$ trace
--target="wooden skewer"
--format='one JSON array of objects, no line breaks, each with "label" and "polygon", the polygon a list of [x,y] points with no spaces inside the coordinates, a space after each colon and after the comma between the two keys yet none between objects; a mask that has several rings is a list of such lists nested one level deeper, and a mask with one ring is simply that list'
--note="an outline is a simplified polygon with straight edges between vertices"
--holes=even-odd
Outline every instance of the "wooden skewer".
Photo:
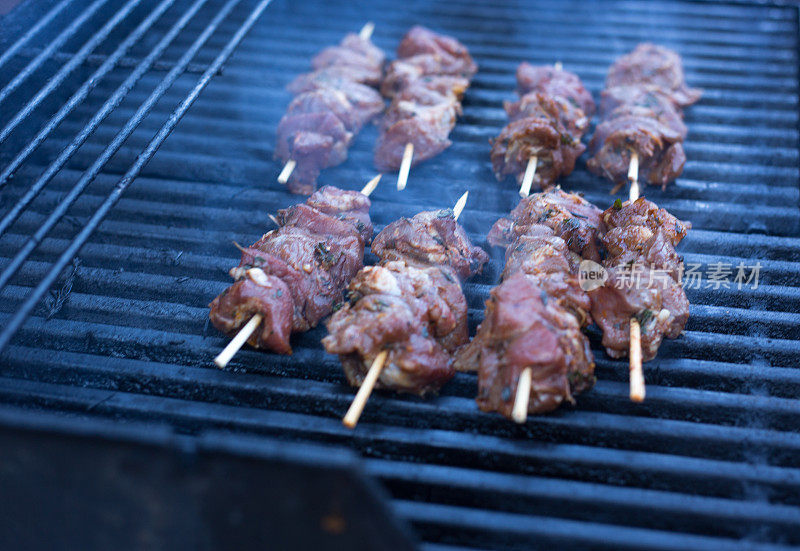
[{"label": "wooden skewer", "polygon": [[373,362],[356,395],[351,405],[343,419],[343,424],[347,427],[351,429],[355,427],[382,370],[388,354],[388,350],[383,350],[378,355]]},{"label": "wooden skewer", "polygon": [[631,318],[630,323],[630,348],[629,352],[630,362],[629,370],[630,388],[630,400],[636,402],[642,402],[645,398],[645,385],[642,367],[642,357],[640,327],[639,321],[635,318]]},{"label": "wooden skewer", "polygon": [[639,160],[638,153],[632,149],[628,173],[628,177],[631,187],[629,197],[631,203],[639,198],[640,192],[638,179],[639,165]]},{"label": "wooden skewer", "polygon": [[363,26],[359,33],[359,37],[363,40],[367,40],[370,39],[373,33],[375,26],[373,22],[369,21]]},{"label": "wooden skewer", "polygon": [[268,216],[273,223],[275,223],[276,226],[280,227],[281,225],[277,218],[272,214],[268,214]]},{"label": "wooden skewer", "polygon": [[414,149],[413,143],[407,143],[405,148],[398,175],[397,186],[398,191],[405,189],[411,165]]},{"label": "wooden skewer", "polygon": [[535,155],[529,159],[519,192],[520,196],[524,198],[530,194],[533,179],[535,175],[538,161],[538,157]]},{"label": "wooden skewer", "polygon": [[248,322],[237,334],[214,360],[215,364],[220,368],[224,368],[243,345],[260,324],[263,318],[262,314],[255,314]]},{"label": "wooden skewer", "polygon": [[466,204],[468,197],[469,193],[467,190],[459,199],[456,203],[453,209],[454,217],[456,221],[461,214]]},{"label": "wooden skewer", "polygon": [[369,197],[371,193],[375,190],[383,174],[379,174],[368,182],[362,189],[360,193],[368,197]]},{"label": "wooden skewer", "polygon": [[281,172],[278,177],[278,182],[285,185],[288,181],[297,164],[295,160],[290,159],[286,164]]},{"label": "wooden skewer", "polygon": [[521,374],[518,381],[516,394],[512,414],[512,419],[516,422],[521,424],[526,422],[529,402],[532,379],[532,368],[526,367]]},{"label": "wooden skewer", "polygon": [[558,61],[554,64],[554,66],[555,70],[560,71],[564,68],[563,67],[562,62]]},{"label": "wooden skewer", "polygon": [[[641,333],[641,329],[639,321],[635,317],[630,319],[629,370],[630,400],[637,402],[642,402],[645,398],[645,385],[642,366]],[[631,158],[628,173],[628,177],[631,183],[629,198],[630,202],[635,201],[639,196],[638,172],[639,168],[639,158],[636,151],[631,151]]]}]

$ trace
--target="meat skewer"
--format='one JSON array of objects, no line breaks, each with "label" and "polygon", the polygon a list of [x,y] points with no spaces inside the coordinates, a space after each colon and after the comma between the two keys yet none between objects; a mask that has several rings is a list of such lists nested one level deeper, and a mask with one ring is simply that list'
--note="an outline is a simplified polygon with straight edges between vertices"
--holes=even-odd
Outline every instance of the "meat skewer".
[{"label": "meat skewer", "polygon": [[380,137],[376,146],[374,159],[375,165],[381,171],[398,170],[398,189],[404,189],[410,168],[439,154],[452,144],[448,137],[461,113],[461,99],[477,69],[476,65],[465,46],[454,38],[438,34],[420,26],[414,26],[406,34],[398,46],[396,60],[389,64],[380,91],[392,101],[380,124]]},{"label": "meat skewer", "polygon": [[591,322],[591,303],[586,291],[579,285],[578,266],[582,255],[599,258],[599,252],[593,237],[601,226],[600,211],[580,198],[555,188],[523,199],[510,217],[499,220],[489,233],[489,243],[506,248],[506,262],[500,284],[491,291],[484,318],[474,339],[457,353],[455,369],[479,372],[478,406],[485,411],[496,411],[519,423],[525,422],[528,414],[550,411],[564,402],[574,402],[574,397],[594,384],[594,362],[588,341],[580,330]]},{"label": "meat skewer", "polygon": [[[679,281],[683,263],[674,248],[691,227],[644,198],[623,203],[619,199],[604,213],[581,197],[556,188],[524,198],[510,216],[497,222],[490,233],[488,242],[507,247],[505,268],[501,284],[492,291],[483,321],[474,340],[457,354],[455,369],[479,371],[479,406],[486,411],[497,411],[522,423],[527,413],[549,411],[592,385],[591,354],[577,329],[585,327],[593,320],[603,332],[603,343],[609,356],[618,358],[631,353],[631,399],[642,400],[645,392],[640,360],[652,360],[663,337],[676,338],[688,320],[688,302]],[[597,268],[600,261],[608,280],[598,286],[586,285],[578,279],[579,270]],[[631,268],[634,264],[652,270],[655,275],[639,282]],[[593,263],[584,268],[580,265],[588,260]]]},{"label": "meat skewer", "polygon": [[520,99],[515,102],[505,102],[504,106],[510,121],[492,142],[491,158],[495,176],[501,181],[509,175],[515,175],[520,186],[520,195],[524,197],[528,195],[534,182],[541,189],[552,187],[557,179],[572,172],[576,161],[586,148],[581,142],[595,108],[591,95],[585,88],[577,75],[563,70],[560,63],[553,66],[533,66],[523,61],[517,69],[517,91]]},{"label": "meat skewer", "polygon": [[375,25],[367,23],[359,34],[348,34],[339,45],[326,48],[312,59],[313,72],[299,76],[286,87],[295,95],[278,127],[275,157],[284,161],[285,165],[278,178],[279,182],[287,185],[292,193],[309,194],[314,191],[320,170],[343,163],[352,140],[362,127],[384,109],[384,102],[378,91],[383,75],[384,53],[369,40]]},{"label": "meat skewer", "polygon": [[326,186],[316,192],[304,203],[279,211],[276,221],[279,229],[270,231],[250,247],[243,249],[240,264],[231,270],[231,275],[236,281],[210,304],[210,319],[218,330],[235,336],[214,360],[223,369],[246,341],[254,347],[285,354],[291,354],[289,339],[292,332],[305,331],[315,326],[340,303],[344,288],[363,265],[364,246],[372,237],[372,226],[369,215],[370,202],[368,197],[376,188],[380,175],[366,184],[360,193]]},{"label": "meat skewer", "polygon": [[601,120],[589,145],[593,156],[586,164],[592,172],[610,179],[615,185],[611,193],[616,193],[629,179],[638,188],[639,182],[665,187],[682,173],[686,158],[682,144],[688,132],[682,118],[682,109],[699,100],[702,91],[686,86],[681,59],[675,51],[649,43],[638,44],[632,52],[620,58],[610,67],[600,105]]},{"label": "meat skewer", "polygon": [[331,317],[327,324],[329,333],[322,342],[328,352],[339,355],[349,384],[361,387],[342,422],[350,428],[355,426],[374,387],[422,395],[435,392],[454,375],[451,353],[468,341],[467,305],[461,286],[463,280],[480,271],[489,258],[485,252],[472,244],[457,220],[466,202],[468,194],[464,194],[453,209],[423,212],[409,219],[403,218],[387,226],[373,241],[372,249],[381,259],[378,265],[364,267],[349,285],[349,302]]}]

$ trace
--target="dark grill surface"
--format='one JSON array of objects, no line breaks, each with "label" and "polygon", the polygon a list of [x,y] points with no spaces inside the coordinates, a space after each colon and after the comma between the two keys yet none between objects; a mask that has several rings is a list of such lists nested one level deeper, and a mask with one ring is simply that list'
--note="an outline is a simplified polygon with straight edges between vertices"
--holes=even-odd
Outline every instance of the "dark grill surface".
[{"label": "dark grill surface", "polygon": [[[749,548],[800,545],[800,215],[798,211],[798,16],[796,7],[711,3],[454,1],[275,2],[267,8],[231,57],[78,254],[7,347],[0,365],[1,403],[111,419],[168,422],[182,433],[229,430],[352,447],[364,456],[367,470],[389,488],[397,514],[408,521],[430,549],[461,547]],[[498,416],[480,413],[475,405],[476,377],[459,374],[434,401],[375,393],[354,433],[339,421],[353,395],[336,360],[321,350],[322,328],[293,339],[295,354],[286,358],[243,349],[224,373],[210,362],[227,340],[207,326],[208,302],[230,282],[225,272],[239,260],[231,241],[249,244],[272,226],[267,214],[299,200],[274,181],[281,167],[272,160],[275,130],[289,97],[283,86],[307,68],[312,54],[369,21],[376,22],[375,42],[390,54],[407,28],[417,22],[456,36],[468,46],[481,68],[466,96],[463,116],[445,154],[412,170],[407,191],[398,194],[388,174],[375,194],[373,215],[379,228],[400,216],[453,204],[465,189],[471,194],[462,222],[480,245],[492,223],[518,202],[514,184],[496,182],[490,171],[487,142],[506,122],[501,100],[512,98],[516,64],[562,62],[598,94],[609,63],[645,39],[675,48],[683,56],[689,84],[706,90],[701,103],[686,110],[688,163],[682,177],[665,191],[648,187],[647,196],[695,226],[681,247],[687,263],[762,264],[758,289],[690,289],[691,317],[684,336],[664,344],[657,359],[645,365],[648,399],[641,406],[627,401],[627,364],[604,356],[593,333],[599,383],[576,404],[518,426]],[[138,81],[0,239],[0,267],[4,270],[222,9],[230,10],[174,76],[175,81],[27,260],[2,293],[0,316],[5,330],[13,316],[199,80],[257,7],[256,2],[142,0],[125,3],[73,0],[25,43],[8,50],[31,27],[18,22],[57,3],[30,1],[3,26],[0,89],[0,158],[3,171],[94,71],[104,71],[32,156],[24,159],[1,195],[4,218],[82,128],[173,28],[177,35]],[[324,172],[320,182],[358,190],[374,173],[371,154],[377,130],[369,127],[356,140],[346,164]],[[610,204],[609,184],[585,171],[584,160],[562,186],[580,191],[603,209]],[[493,265],[466,285],[473,331],[500,266],[497,250]],[[15,124],[14,117],[49,82],[53,88]],[[198,11],[181,29],[174,26],[191,8]],[[143,23],[129,49],[117,49]]]}]

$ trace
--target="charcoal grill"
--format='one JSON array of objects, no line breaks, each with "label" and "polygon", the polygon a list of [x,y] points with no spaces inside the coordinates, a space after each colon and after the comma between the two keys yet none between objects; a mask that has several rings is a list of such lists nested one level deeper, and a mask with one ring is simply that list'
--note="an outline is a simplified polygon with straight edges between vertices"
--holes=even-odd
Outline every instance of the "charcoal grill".
[{"label": "charcoal grill", "polygon": [[[274,449],[301,447],[281,457],[285,467],[308,452],[321,469],[355,471],[354,483],[379,505],[384,494],[364,480],[377,479],[389,494],[388,541],[359,540],[398,549],[417,538],[424,548],[636,548],[777,549],[800,545],[800,214],[798,210],[798,10],[795,5],[746,2],[529,2],[506,0],[315,2],[236,0],[27,0],[3,19],[0,34],[0,234],[0,348],[0,437],[6,445],[44,455],[72,443],[102,453],[131,449],[131,463],[165,455],[163,449],[214,449],[222,455],[274,458]],[[373,196],[377,229],[400,216],[452,204],[468,188],[471,196],[462,220],[474,242],[484,245],[489,226],[518,202],[513,182],[497,183],[490,172],[487,141],[506,122],[501,100],[511,98],[517,62],[562,63],[598,94],[609,63],[644,39],[662,43],[682,53],[689,84],[706,90],[700,103],[686,111],[688,164],[682,177],[665,191],[648,187],[646,195],[695,226],[680,248],[687,263],[761,264],[758,288],[688,289],[692,315],[684,336],[663,345],[658,358],[645,366],[649,398],[641,405],[627,400],[627,364],[605,357],[594,334],[598,384],[577,403],[519,426],[475,408],[475,376],[460,374],[432,401],[375,392],[354,433],[339,422],[352,396],[336,360],[321,350],[322,328],[294,338],[291,358],[243,350],[223,372],[210,361],[227,341],[207,324],[207,303],[228,284],[227,270],[239,257],[231,241],[251,242],[270,227],[269,213],[298,201],[274,181],[281,167],[271,159],[275,129],[289,98],[283,86],[307,67],[310,55],[369,20],[377,24],[373,41],[390,53],[406,29],[417,22],[454,35],[469,46],[479,66],[448,152],[412,170],[407,190],[399,195],[386,178]],[[377,132],[369,127],[357,138],[347,163],[324,172],[320,182],[356,190],[374,174],[370,154]],[[497,254],[490,268],[466,285],[473,331],[501,267]],[[583,162],[563,184],[601,206],[609,203],[608,184],[587,172]],[[23,500],[5,504],[0,540],[21,536],[14,514],[32,514]],[[0,487],[25,495],[0,462]],[[215,524],[215,515],[187,521],[181,527]],[[125,476],[145,478],[152,469],[130,468]],[[34,488],[37,462],[26,471]]]}]

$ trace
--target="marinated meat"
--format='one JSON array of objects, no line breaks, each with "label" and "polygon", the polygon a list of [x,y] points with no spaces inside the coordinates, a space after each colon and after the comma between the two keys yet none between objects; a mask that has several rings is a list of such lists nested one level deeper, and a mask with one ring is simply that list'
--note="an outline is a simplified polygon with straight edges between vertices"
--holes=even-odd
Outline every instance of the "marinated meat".
[{"label": "marinated meat", "polygon": [[400,167],[406,146],[409,142],[414,145],[412,166],[437,155],[452,144],[448,137],[461,113],[461,99],[477,67],[464,46],[455,39],[437,34],[429,30],[415,25],[405,36],[397,49],[398,59],[389,64],[381,89],[384,95],[393,99],[381,123],[381,134],[375,149],[374,163],[379,170],[395,170]]},{"label": "marinated meat", "polygon": [[626,356],[630,346],[630,319],[636,316],[641,326],[642,360],[647,361],[654,358],[664,336],[676,339],[683,330],[689,315],[689,303],[681,284],[684,263],[674,248],[685,236],[691,224],[681,221],[643,197],[633,202],[617,203],[602,214],[609,231],[602,238],[608,254],[603,263],[609,275],[605,285],[588,292],[592,302],[592,316],[603,331],[603,345],[610,356],[616,358]]},{"label": "marinated meat", "polygon": [[455,220],[451,210],[422,212],[411,219],[401,219],[387,226],[373,241],[372,249],[381,259],[379,265],[364,267],[348,286],[348,301],[328,322],[329,335],[322,340],[326,350],[340,356],[348,381],[355,386],[360,385],[374,359],[384,350],[389,352],[376,387],[422,395],[436,391],[453,376],[451,353],[468,341],[467,306],[461,287],[461,280],[479,271],[489,256],[479,248],[472,245],[462,227]]},{"label": "marinated meat", "polygon": [[597,127],[589,148],[593,156],[586,164],[592,172],[610,179],[618,188],[626,182],[633,152],[637,154],[639,163],[638,180],[653,185],[659,185],[663,187],[681,175],[686,159],[682,144],[688,132],[682,118],[681,108],[696,102],[702,93],[686,85],[680,58],[676,52],[653,44],[642,43],[632,52],[620,58],[611,66],[606,81],[606,90],[602,92],[601,115],[603,119]]},{"label": "marinated meat", "polygon": [[594,104],[590,95],[583,86],[577,75],[549,66],[535,67],[527,63],[522,63],[517,70],[519,101],[513,103],[505,102],[505,109],[511,121],[492,142],[491,159],[495,176],[501,181],[509,175],[514,175],[518,183],[522,183],[529,160],[535,156],[537,161],[533,184],[540,189],[549,189],[557,179],[571,173],[577,159],[585,149],[581,139],[589,124],[589,118],[594,111]]},{"label": "marinated meat", "polygon": [[325,49],[312,59],[313,72],[299,76],[287,87],[295,96],[278,127],[275,157],[285,162],[293,161],[297,164],[286,182],[293,193],[310,194],[315,190],[317,177],[323,169],[340,164],[345,160],[352,138],[370,120],[383,110],[383,101],[376,89],[382,81],[384,54],[367,39],[349,33],[339,45]]},{"label": "marinated meat", "polygon": [[686,159],[682,144],[682,136],[653,117],[627,115],[608,119],[598,125],[589,146],[594,155],[586,163],[589,170],[610,180],[619,185],[627,182],[632,151],[636,151],[639,158],[638,181],[664,187],[670,182],[675,180],[682,172]]},{"label": "marinated meat", "polygon": [[365,242],[372,236],[372,225],[368,217],[369,199],[360,193],[324,186],[304,203],[278,212],[279,229],[269,232],[251,246],[243,249],[239,265],[231,270],[231,276],[237,281],[211,303],[210,320],[221,331],[232,336],[257,313],[264,317],[258,329],[248,341],[252,346],[286,354],[291,353],[289,337],[292,332],[305,331],[316,325],[342,301],[343,290],[362,266]]},{"label": "marinated meat", "polygon": [[573,73],[559,69],[551,65],[535,66],[523,61],[519,66],[516,75],[518,85],[517,90],[520,96],[536,91],[551,97],[563,97],[582,111],[588,117],[594,116],[595,106],[591,93],[586,89],[578,76]]},{"label": "marinated meat", "polygon": [[[594,225],[589,227],[588,219],[570,212],[568,220],[580,220],[585,226],[577,233],[575,228],[564,228],[564,233],[577,243],[576,235],[590,234],[585,241],[594,240],[600,224],[600,211],[576,196],[554,190],[525,197],[509,218],[499,221],[493,228],[489,238],[491,244],[506,246],[506,262],[501,284],[493,290],[486,306],[484,319],[472,341],[458,352],[455,367],[460,370],[477,370],[479,374],[479,391],[477,402],[483,411],[496,411],[510,418],[513,409],[519,377],[526,368],[530,368],[532,383],[528,406],[528,413],[538,413],[552,410],[565,401],[574,402],[573,395],[591,387],[594,381],[594,361],[589,344],[581,329],[591,323],[591,301],[579,282],[577,256],[557,233],[565,224],[555,221],[564,214],[555,214],[550,221],[552,226],[536,222],[537,218],[549,219],[536,211],[551,203],[557,212],[565,205],[576,204],[575,210],[582,210],[592,216]],[[597,251],[587,245],[575,248]]]},{"label": "marinated meat", "polygon": [[458,353],[455,366],[459,370],[478,368],[478,391],[477,402],[482,411],[495,411],[511,418],[519,377],[524,369],[532,368],[532,382],[528,409],[528,413],[541,413],[553,410],[564,402],[574,403],[574,396],[594,385],[594,364],[590,348],[576,317],[559,306],[537,282],[536,278],[518,271],[492,290],[486,305],[485,316],[474,339]]},{"label": "marinated meat", "polygon": [[530,232],[533,225],[546,225],[565,241],[570,251],[584,258],[597,262],[601,261],[601,237],[605,230],[605,224],[602,211],[577,194],[567,193],[559,189],[552,189],[546,192],[537,193],[521,200],[517,207],[512,211],[510,217],[499,220],[493,227],[488,238],[490,243],[497,246],[508,246],[517,238]]},{"label": "marinated meat", "polygon": [[611,67],[607,76],[605,86],[610,89],[617,86],[636,85],[649,85],[655,87],[667,96],[678,106],[684,107],[692,104],[699,100],[702,90],[689,88],[686,84],[681,58],[677,53],[667,48],[650,43],[641,43],[633,51],[619,58]]}]

